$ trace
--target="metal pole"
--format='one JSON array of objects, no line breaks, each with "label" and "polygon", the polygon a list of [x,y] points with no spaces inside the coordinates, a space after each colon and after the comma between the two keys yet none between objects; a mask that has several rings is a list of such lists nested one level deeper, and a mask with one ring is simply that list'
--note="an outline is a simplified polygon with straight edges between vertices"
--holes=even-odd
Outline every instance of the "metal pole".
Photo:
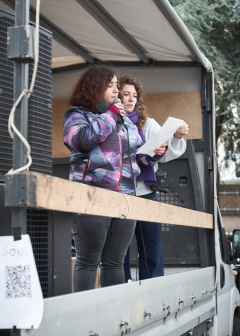
[{"label": "metal pole", "polygon": [[[8,58],[15,62],[14,69],[14,101],[15,103],[23,91],[24,90],[28,91],[28,85],[29,67],[28,63],[34,61],[33,40],[34,33],[29,24],[30,0],[15,0],[15,27],[8,27]],[[25,139],[27,139],[28,127],[28,98],[25,94],[17,107],[14,116],[14,122],[15,126]],[[20,240],[22,233],[26,233],[27,221],[27,209],[25,208],[16,207],[12,209],[12,233],[15,241]],[[25,146],[14,132],[13,141],[13,171],[26,165],[27,161],[27,151]],[[5,198],[17,198],[19,205],[24,199],[25,184],[21,185],[21,180],[16,173],[12,178],[12,183],[11,188],[5,188]],[[11,331],[11,336],[20,336],[21,330],[16,328],[19,326],[15,325]]]},{"label": "metal pole", "polygon": [[[26,62],[25,64],[23,59],[15,61],[14,78],[14,102],[16,100],[24,89],[28,89],[28,76],[29,66]],[[28,100],[27,95],[25,95],[15,111],[15,115],[14,122],[18,130],[22,133],[25,138],[27,138],[28,116]],[[26,208],[16,208],[12,210],[12,232],[15,241],[21,239],[21,232],[26,233]],[[29,11],[30,5],[29,0],[15,0],[15,26],[24,26],[29,25]],[[14,134],[13,147],[13,168],[14,170],[23,166],[27,163],[26,148],[18,137]]]}]

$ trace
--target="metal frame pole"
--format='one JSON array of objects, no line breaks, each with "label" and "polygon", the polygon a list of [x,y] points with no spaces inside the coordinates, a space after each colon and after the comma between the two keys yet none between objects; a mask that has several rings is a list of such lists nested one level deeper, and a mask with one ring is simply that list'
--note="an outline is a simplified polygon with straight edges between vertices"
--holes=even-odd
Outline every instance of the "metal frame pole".
[{"label": "metal frame pole", "polygon": [[[28,63],[24,63],[24,59],[19,59],[21,60],[15,61],[14,76],[14,101],[16,101],[19,96],[24,89],[28,89],[28,79],[29,67]],[[25,138],[27,138],[28,118],[28,100],[27,95],[25,95],[15,111],[15,115],[14,122],[18,130],[22,133]],[[21,233],[26,231],[26,208],[12,208],[12,232],[15,241],[21,239]],[[24,26],[29,25],[29,12],[30,4],[29,0],[15,0],[15,27]],[[14,170],[23,166],[27,163],[26,148],[18,137],[14,134],[13,147],[13,168]]]},{"label": "metal frame pole", "polygon": [[[14,73],[14,101],[16,101],[24,89],[28,89],[28,83],[29,65],[23,61],[25,60],[20,58],[15,60]],[[15,241],[21,239],[21,234],[26,232],[27,210],[26,208],[12,208],[12,232]],[[27,138],[28,118],[28,99],[26,94],[22,100],[17,107],[15,113],[14,122],[16,127],[25,138]],[[29,25],[29,11],[30,5],[29,0],[15,0],[15,27],[17,27]],[[27,162],[26,148],[18,137],[14,133],[13,146],[13,170],[17,169],[25,165]],[[10,332],[11,336],[20,336],[21,330],[16,328],[15,326]],[[18,184],[13,187],[12,193],[18,192]],[[18,48],[18,46],[13,45],[12,48]],[[18,182],[17,178],[15,181]],[[21,46],[22,41],[20,41]]]},{"label": "metal frame pole", "polygon": [[[29,67],[28,63],[34,61],[34,52],[33,48],[34,36],[34,30],[29,26],[30,0],[15,0],[15,26],[8,28],[8,59],[14,61],[14,102],[16,102],[24,90],[28,92]],[[27,232],[27,209],[25,205],[21,209],[19,202],[12,208],[12,218],[11,225],[14,241],[21,240],[21,234]],[[14,117],[14,122],[15,126],[25,139],[27,139],[28,131],[28,97],[26,93],[18,104],[15,110]],[[14,171],[27,165],[27,149],[23,143],[15,133],[13,133],[13,171]],[[24,197],[26,185],[22,182],[21,175],[13,173],[11,177],[12,182],[9,188],[6,187],[5,192],[5,200],[17,198],[23,202],[24,202]],[[20,336],[21,331],[16,324],[10,332],[11,336]]]}]

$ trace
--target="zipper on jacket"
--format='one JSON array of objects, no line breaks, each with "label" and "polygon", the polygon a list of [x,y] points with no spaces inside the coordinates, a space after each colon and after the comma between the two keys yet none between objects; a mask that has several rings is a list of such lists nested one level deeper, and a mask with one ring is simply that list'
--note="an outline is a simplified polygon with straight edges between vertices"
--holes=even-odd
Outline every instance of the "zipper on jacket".
[{"label": "zipper on jacket", "polygon": [[119,132],[119,130],[117,128],[116,126],[116,128],[119,140],[120,148],[120,175],[118,184],[117,188],[117,192],[119,192],[120,189],[120,185],[122,180],[122,145],[121,138]]},{"label": "zipper on jacket", "polygon": [[86,170],[83,177],[83,181],[84,181],[88,171],[90,165],[91,155],[90,153],[89,157],[88,162],[85,168]]},{"label": "zipper on jacket", "polygon": [[136,192],[137,180],[137,179],[135,180],[133,171],[131,157],[130,153],[130,149],[129,136],[128,127],[126,126],[127,133],[128,145],[128,151],[130,163],[132,173],[132,177],[134,190],[134,195],[137,196]]}]

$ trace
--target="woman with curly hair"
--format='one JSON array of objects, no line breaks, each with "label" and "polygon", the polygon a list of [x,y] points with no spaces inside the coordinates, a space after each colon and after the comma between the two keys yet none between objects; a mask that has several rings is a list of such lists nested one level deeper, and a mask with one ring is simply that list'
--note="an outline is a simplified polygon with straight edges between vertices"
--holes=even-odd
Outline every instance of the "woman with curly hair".
[{"label": "woman with curly hair", "polygon": [[[141,280],[165,275],[164,274],[164,269],[161,236],[161,224],[157,223],[137,221],[135,231],[138,246],[139,258],[139,279]],[[130,75],[120,76],[119,85],[119,95],[127,113],[128,118],[138,127],[138,131],[141,138],[144,143],[156,134],[161,127],[154,119],[148,117],[145,106],[143,104],[143,84],[136,78]],[[175,159],[184,153],[186,148],[186,143],[182,137],[188,133],[188,126],[184,121],[181,126],[171,138],[164,145],[167,149],[164,155],[160,158],[159,162],[163,163]],[[158,201],[157,194],[149,187],[156,182],[155,172],[159,166],[156,164],[155,166],[142,170],[137,179],[136,195],[149,200]],[[126,283],[131,278],[129,254],[129,248],[124,262],[125,278]]]},{"label": "woman with curly hair", "polygon": [[[142,154],[136,155],[137,149],[143,144],[136,127],[127,119],[129,142],[126,135],[126,131],[121,118],[124,114],[124,108],[122,103],[113,104],[113,100],[118,97],[118,81],[116,72],[108,67],[100,66],[93,66],[83,73],[73,90],[70,103],[73,107],[66,112],[64,119],[64,143],[71,152],[70,180],[126,194],[134,194],[135,178],[140,174],[140,170],[154,166],[162,154],[162,148],[156,148],[154,158]],[[95,288],[98,264],[102,262],[100,277],[102,287],[124,283],[124,277],[123,262],[134,232],[136,221],[133,220],[74,214],[72,220],[72,228],[77,254],[74,268],[73,283],[74,291],[82,291]]]}]

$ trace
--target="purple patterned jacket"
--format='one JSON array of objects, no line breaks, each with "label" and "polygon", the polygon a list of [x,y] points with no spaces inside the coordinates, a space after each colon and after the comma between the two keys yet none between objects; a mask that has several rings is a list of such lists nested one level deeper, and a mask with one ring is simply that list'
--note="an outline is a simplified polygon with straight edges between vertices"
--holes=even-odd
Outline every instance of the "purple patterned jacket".
[{"label": "purple patterned jacket", "polygon": [[85,107],[74,107],[67,111],[64,118],[64,143],[71,152],[71,166],[69,179],[73,181],[85,183],[89,185],[127,194],[134,194],[134,184],[137,177],[140,173],[140,169],[148,168],[154,166],[160,158],[157,154],[153,157],[142,154],[136,154],[137,150],[143,143],[138,133],[137,127],[126,117],[128,132],[125,127],[117,122],[117,115],[111,111],[112,104],[106,112],[98,115],[98,112]]}]

